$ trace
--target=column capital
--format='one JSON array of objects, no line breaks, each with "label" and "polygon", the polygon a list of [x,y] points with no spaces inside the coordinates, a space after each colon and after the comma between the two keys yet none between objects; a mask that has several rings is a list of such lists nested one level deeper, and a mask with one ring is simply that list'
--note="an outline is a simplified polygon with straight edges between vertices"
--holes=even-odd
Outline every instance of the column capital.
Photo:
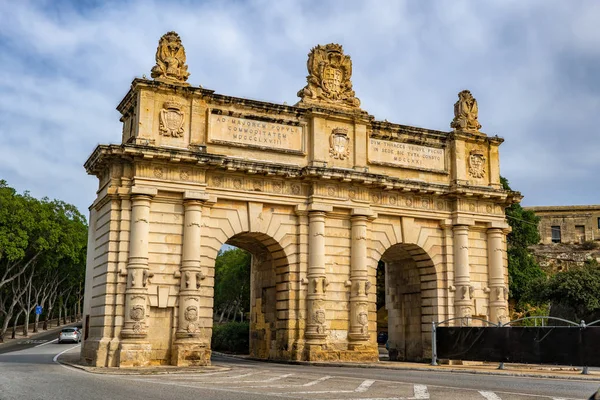
[{"label": "column capital", "polygon": [[456,226],[456,225],[471,226],[475,224],[473,220],[473,219],[461,217],[456,217],[452,219],[452,224]]},{"label": "column capital", "polygon": [[192,201],[205,202],[209,200],[209,194],[205,192],[191,191],[185,191],[183,194],[183,198],[184,202],[188,201]]},{"label": "column capital", "polygon": [[377,218],[377,214],[370,208],[352,208],[351,211],[351,217],[354,218],[366,218],[370,220]]},{"label": "column capital", "polygon": [[312,203],[308,205],[307,210],[310,213],[315,212],[328,213],[333,211],[333,206],[327,204],[319,203]]},{"label": "column capital", "polygon": [[151,198],[156,196],[158,192],[159,191],[155,188],[146,187],[138,186],[132,186],[131,189],[130,193],[132,197],[142,196],[146,196]]},{"label": "column capital", "polygon": [[488,222],[487,225],[488,230],[498,229],[499,230],[503,230],[510,229],[510,225],[505,221],[490,221],[492,222]]}]

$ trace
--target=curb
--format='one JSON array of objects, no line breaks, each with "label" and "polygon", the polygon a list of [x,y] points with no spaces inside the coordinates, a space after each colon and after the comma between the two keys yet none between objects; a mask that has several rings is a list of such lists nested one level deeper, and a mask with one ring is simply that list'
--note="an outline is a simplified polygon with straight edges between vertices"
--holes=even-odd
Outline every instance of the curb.
[{"label": "curb", "polygon": [[600,376],[581,375],[575,376],[538,373],[530,373],[518,371],[511,371],[503,372],[492,370],[484,370],[472,368],[450,368],[442,366],[421,367],[415,366],[389,365],[384,365],[380,363],[368,364],[362,363],[320,362],[298,361],[272,360],[267,360],[252,358],[248,356],[244,356],[222,353],[213,351],[212,353],[222,357],[229,358],[252,361],[257,361],[269,363],[295,365],[314,366],[324,367],[365,368],[388,370],[417,371],[424,372],[440,372],[470,374],[484,375],[522,377],[552,379],[587,381],[596,381],[600,380]]}]

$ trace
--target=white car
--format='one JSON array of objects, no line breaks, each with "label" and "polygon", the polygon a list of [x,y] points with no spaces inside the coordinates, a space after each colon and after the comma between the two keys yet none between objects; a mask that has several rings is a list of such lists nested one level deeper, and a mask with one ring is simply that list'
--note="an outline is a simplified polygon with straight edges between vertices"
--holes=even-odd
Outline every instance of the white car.
[{"label": "white car", "polygon": [[81,332],[76,328],[63,328],[59,334],[58,341],[59,344],[65,342],[69,341],[79,343],[81,340]]}]

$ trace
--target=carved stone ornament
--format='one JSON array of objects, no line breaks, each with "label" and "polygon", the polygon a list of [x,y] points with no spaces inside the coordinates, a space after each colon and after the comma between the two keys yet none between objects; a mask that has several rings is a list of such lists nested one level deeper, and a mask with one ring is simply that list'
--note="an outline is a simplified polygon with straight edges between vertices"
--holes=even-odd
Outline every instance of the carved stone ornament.
[{"label": "carved stone ornament", "polygon": [[178,34],[172,31],[167,33],[160,38],[155,58],[156,64],[151,71],[151,77],[157,80],[184,85],[189,85],[186,81],[190,75],[187,70],[185,50]]},{"label": "carved stone ornament", "polygon": [[325,329],[326,315],[324,310],[323,309],[319,309],[315,311],[313,318],[314,321],[317,325],[317,333],[321,334],[325,333]]},{"label": "carved stone ornament", "polygon": [[343,160],[349,157],[350,151],[350,140],[347,129],[343,128],[335,128],[332,132],[329,139],[330,145],[330,149],[329,151],[331,158]]},{"label": "carved stone ornament", "polygon": [[471,92],[467,90],[462,90],[458,95],[458,100],[454,105],[454,118],[450,125],[453,129],[463,131],[478,132],[482,125],[478,121],[478,107],[476,99],[472,96]]},{"label": "carved stone ornament", "polygon": [[485,175],[485,157],[482,151],[478,150],[471,150],[468,160],[469,170],[469,175],[474,178],[483,178]]},{"label": "carved stone ornament", "polygon": [[198,310],[196,306],[188,306],[185,311],[184,314],[186,320],[190,322],[195,322],[198,318]]},{"label": "carved stone ornament", "polygon": [[135,323],[134,323],[132,328],[135,334],[136,333],[141,333],[143,331],[143,327],[141,323],[137,322]]},{"label": "carved stone ornament", "polygon": [[198,329],[195,323],[189,323],[187,327],[187,332],[190,333],[195,333]]},{"label": "carved stone ornament", "polygon": [[368,316],[367,312],[363,311],[359,313],[357,319],[359,324],[363,326],[368,324]]},{"label": "carved stone ornament", "polygon": [[172,101],[166,101],[159,113],[159,131],[161,135],[172,137],[182,137],[184,132],[184,114],[181,110],[181,105]]},{"label": "carved stone ornament", "polygon": [[135,305],[131,308],[130,313],[130,318],[135,321],[140,321],[144,318],[145,312],[145,307],[141,305]]},{"label": "carved stone ornament", "polygon": [[301,99],[301,103],[329,103],[330,105],[348,107],[359,107],[360,103],[359,99],[355,97],[355,93],[352,89],[351,74],[352,76],[352,63],[349,55],[344,55],[343,50],[341,45],[332,43],[324,46],[319,45],[310,50],[308,57],[307,67],[309,74],[307,77],[307,85],[297,93]]}]

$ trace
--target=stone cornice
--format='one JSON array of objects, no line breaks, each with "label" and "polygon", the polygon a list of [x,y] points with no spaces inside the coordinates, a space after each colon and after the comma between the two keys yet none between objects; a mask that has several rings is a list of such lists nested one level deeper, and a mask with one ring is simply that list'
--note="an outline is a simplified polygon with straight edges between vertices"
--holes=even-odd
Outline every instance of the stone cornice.
[{"label": "stone cornice", "polygon": [[446,197],[451,199],[468,198],[475,198],[488,199],[506,204],[510,204],[521,201],[522,195],[518,192],[513,192],[486,186],[471,186],[456,184],[450,185],[430,183],[347,169],[283,164],[233,158],[204,152],[181,149],[170,149],[143,145],[125,144],[123,145],[99,145],[94,151],[84,165],[88,174],[99,175],[107,164],[124,158],[130,160],[155,160],[180,164],[192,164],[209,169],[243,173],[253,175],[277,176],[308,181],[339,181],[363,185],[368,187],[386,190],[395,190],[406,193],[429,194]]}]

